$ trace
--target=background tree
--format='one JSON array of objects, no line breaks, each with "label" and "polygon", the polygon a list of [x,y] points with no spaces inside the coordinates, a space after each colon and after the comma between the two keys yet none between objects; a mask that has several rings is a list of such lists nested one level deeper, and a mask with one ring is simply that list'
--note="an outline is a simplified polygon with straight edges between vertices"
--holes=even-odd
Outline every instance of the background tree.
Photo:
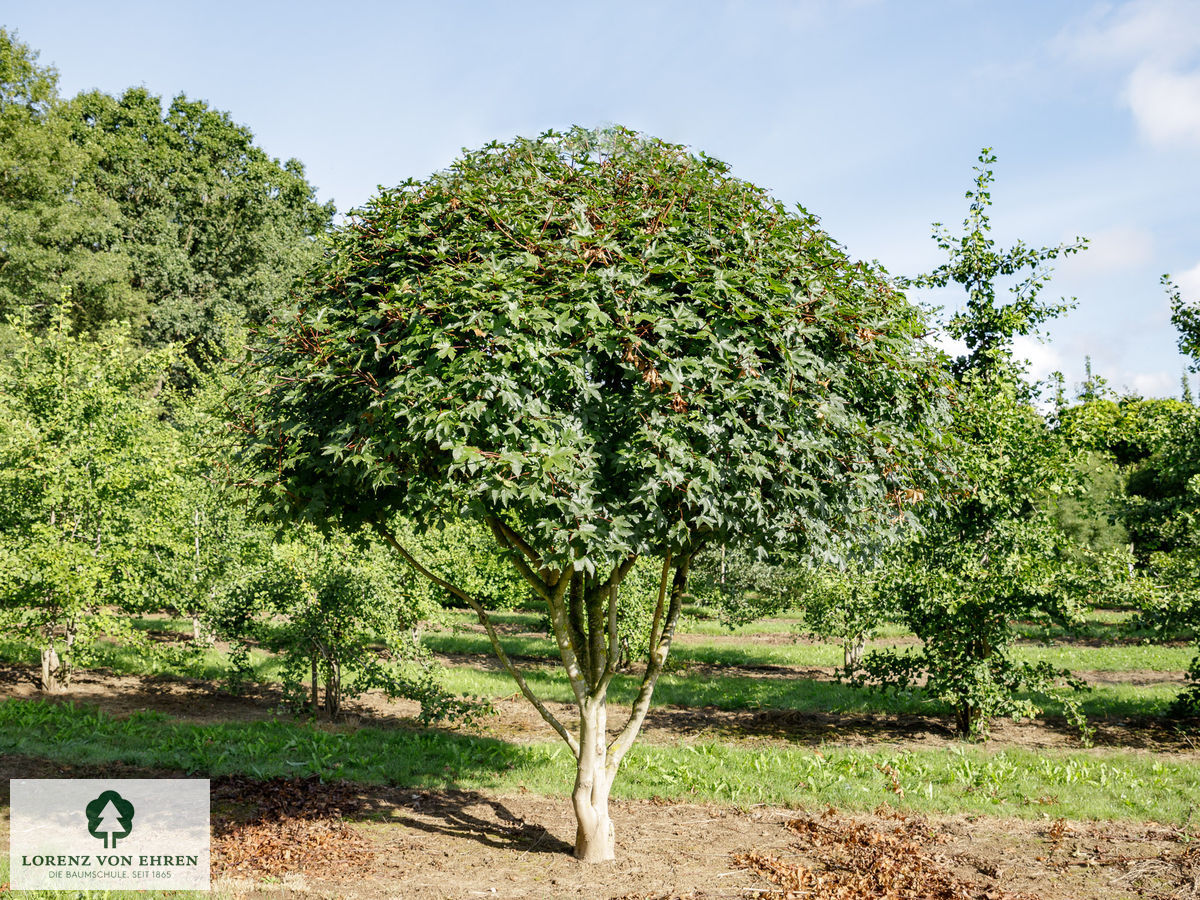
[{"label": "background tree", "polygon": [[130,285],[132,263],[122,248],[121,214],[116,202],[95,189],[90,177],[95,162],[88,149],[71,142],[67,125],[62,116],[55,69],[37,65],[37,53],[0,28],[0,320],[19,311],[29,311],[37,323],[49,322],[65,290],[75,306],[74,322],[82,327],[118,318],[137,318],[141,301]]},{"label": "background tree", "polygon": [[261,565],[245,567],[225,588],[211,615],[219,633],[235,642],[239,660],[246,661],[250,645],[266,648],[279,656],[285,699],[295,708],[323,709],[330,719],[338,719],[343,702],[374,687],[393,698],[409,697],[422,702],[422,718],[428,721],[469,712],[473,705],[446,693],[438,683],[435,665],[413,637],[416,624],[437,614],[428,585],[409,572],[397,570],[398,560],[378,543],[335,532],[322,536],[308,525],[276,541]]},{"label": "background tree", "polygon": [[[1170,404],[1169,415],[1163,417],[1150,450],[1130,471],[1123,517],[1147,581],[1140,622],[1166,632],[1191,634],[1194,639],[1200,639],[1200,414],[1192,404],[1179,401],[1161,401]],[[1200,304],[1183,298],[1177,286],[1165,275],[1164,279],[1182,352],[1192,357],[1191,370],[1200,371]],[[1189,669],[1189,685],[1181,694],[1175,709],[1193,716],[1200,711],[1200,648]]]},{"label": "background tree", "polygon": [[200,360],[206,342],[218,341],[220,321],[260,323],[283,302],[290,283],[312,263],[333,214],[333,204],[319,204],[298,160],[277,161],[255,145],[251,132],[224,113],[180,95],[167,106],[143,88],[131,88],[118,98],[93,90],[66,101],[58,96],[56,71],[37,65],[37,53],[0,29],[0,316],[24,310],[33,326],[46,326],[64,290],[72,297],[74,326],[89,331],[108,321],[129,320],[139,340],[155,347],[178,341]]},{"label": "background tree", "polygon": [[[958,379],[953,426],[960,483],[946,510],[927,523],[925,531],[895,553],[888,563],[887,589],[922,645],[912,652],[886,651],[869,654],[859,682],[884,689],[910,690],[921,684],[925,693],[951,704],[959,734],[981,736],[992,716],[1033,714],[1039,707],[1021,696],[1022,691],[1048,691],[1063,673],[1022,663],[1012,656],[1014,618],[1068,622],[1078,618],[1080,589],[1069,544],[1053,517],[1054,499],[1073,486],[1071,455],[1030,403],[1032,393],[1011,354],[1014,337],[1034,333],[1039,324],[1068,308],[1065,301],[1046,303],[1039,297],[1051,274],[1047,262],[1080,251],[1086,242],[1033,249],[1020,242],[1004,252],[996,249],[989,228],[994,156],[986,147],[980,154],[962,236],[955,238],[935,222],[934,239],[950,258],[932,272],[904,281],[919,288],[960,284],[966,293],[965,307],[948,321],[947,333],[966,342],[968,352],[952,363]],[[1009,302],[998,300],[997,280],[1012,277]]]},{"label": "background tree", "polygon": [[170,365],[170,350],[141,353],[131,344],[128,329],[116,326],[104,329],[92,340],[73,335],[67,302],[58,305],[54,327],[40,336],[19,324],[8,331],[9,348],[0,362],[0,611],[12,629],[41,648],[42,689],[55,692],[68,686],[74,665],[90,653],[98,637],[114,633],[132,639],[123,613],[140,610],[144,600],[141,552],[147,542],[147,510],[159,506],[172,484],[179,448],[173,431],[164,421],[153,387]]},{"label": "background tree", "polygon": [[[714,160],[619,128],[599,133],[576,130],[471,151],[443,173],[381,193],[336,234],[328,260],[316,270],[296,312],[266,341],[256,365],[258,383],[241,416],[248,459],[259,465],[267,508],[294,516],[369,521],[414,568],[474,609],[504,666],[576,758],[577,857],[598,862],[615,853],[607,799],[619,765],[638,734],[671,644],[693,561],[700,549],[740,539],[752,546],[800,546],[816,554],[867,520],[902,519],[926,476],[926,447],[935,435],[942,394],[938,373],[922,342],[924,319],[872,267],[849,260],[803,209],[793,214]],[[400,511],[425,525],[462,516],[487,525],[505,556],[544,602],[581,720],[573,734],[537,697],[507,655],[484,605],[457,583],[460,572],[435,572],[396,536],[391,521]],[[658,568],[641,686],[625,724],[609,740],[607,692],[620,658],[620,626],[630,607],[621,586],[641,558]]]},{"label": "background tree", "polygon": [[116,98],[100,92],[82,93],[60,109],[73,143],[94,161],[88,173],[92,188],[119,209],[122,242],[131,264],[130,288],[145,302],[145,336],[153,346],[174,341],[195,349],[197,340],[214,340],[222,317],[259,324],[284,302],[290,283],[313,262],[334,211],[332,203],[319,204],[298,160],[280,163],[255,145],[250,130],[234,123],[230,115],[179,95],[164,110],[161,99],[142,88],[131,88]]}]

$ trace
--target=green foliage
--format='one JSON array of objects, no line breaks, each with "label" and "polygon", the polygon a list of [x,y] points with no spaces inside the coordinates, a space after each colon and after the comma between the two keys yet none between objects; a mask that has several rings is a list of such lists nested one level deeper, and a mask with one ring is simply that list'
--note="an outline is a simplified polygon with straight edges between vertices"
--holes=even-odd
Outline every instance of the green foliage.
[{"label": "green foliage", "polygon": [[888,651],[868,654],[859,682],[893,690],[919,690],[954,707],[957,730],[973,736],[985,734],[989,718],[1031,716],[1040,710],[1028,693],[1052,694],[1056,680],[1068,674],[1045,664],[1032,665],[1014,658],[1013,620],[1070,622],[1079,620],[1088,585],[1081,580],[1077,548],[1056,525],[1045,500],[1068,489],[1071,477],[1070,458],[1036,411],[1019,398],[1017,386],[1010,382],[982,382],[970,376],[960,392],[955,431],[964,448],[958,459],[964,489],[946,517],[930,522],[923,534],[891,557],[884,581],[905,622],[923,642],[919,649],[909,652]]},{"label": "green foliage", "polygon": [[343,701],[375,687],[391,697],[409,697],[421,701],[424,721],[468,715],[474,706],[439,689],[433,662],[422,652],[416,635],[419,624],[434,613],[427,586],[410,573],[397,569],[397,561],[381,546],[335,533],[324,536],[305,528],[296,534],[276,541],[264,565],[246,570],[228,587],[210,614],[217,633],[235,643],[234,662],[244,664],[252,644],[278,654],[285,696],[294,708],[318,709],[318,683],[324,684],[324,710],[332,720],[338,717]]},{"label": "green foliage", "polygon": [[58,97],[56,72],[37,65],[37,54],[0,29],[0,297],[0,316],[23,312],[35,326],[47,324],[63,291],[71,293],[76,328],[93,329],[108,321],[129,320],[141,342],[160,347],[176,341],[197,353],[205,342],[220,341],[219,322],[225,316],[260,324],[282,303],[293,280],[312,263],[333,214],[332,204],[319,204],[298,160],[276,161],[254,144],[252,134],[226,114],[180,95],[164,112],[159,98],[135,87],[116,98],[93,90],[66,101]]},{"label": "green foliage", "polygon": [[1179,352],[1193,358],[1192,371],[1200,371],[1200,303],[1183,298],[1180,288],[1165,274],[1161,280],[1170,301],[1172,321],[1178,332]]},{"label": "green foliage", "polygon": [[318,242],[334,212],[332,204],[319,204],[298,160],[279,163],[254,144],[250,130],[234,123],[230,115],[179,95],[164,110],[161,99],[142,88],[131,88],[117,98],[95,91],[81,94],[61,107],[73,143],[93,160],[86,175],[95,191],[118,208],[123,247],[133,273],[128,286],[145,302],[145,337],[153,344],[175,341],[192,348],[221,338],[221,317],[262,324],[284,301],[293,280],[317,258]]},{"label": "green foliage", "polygon": [[1080,548],[1100,554],[1118,554],[1125,551],[1129,543],[1129,536],[1124,526],[1118,519],[1124,499],[1124,480],[1118,467],[1103,454],[1086,451],[1075,456],[1073,462],[1075,491],[1061,493],[1053,502],[1053,513],[1056,524]]},{"label": "green foliage", "polygon": [[[466,520],[454,520],[420,531],[401,520],[393,522],[396,535],[404,545],[416,552],[424,563],[434,571],[456,573],[457,585],[489,609],[511,610],[534,598],[529,585],[498,550],[493,535],[482,525]],[[460,599],[436,586],[426,582],[423,589],[439,602],[451,607],[464,605]]]},{"label": "green foliage", "polygon": [[699,557],[693,578],[691,592],[695,599],[716,614],[727,627],[733,628],[766,616],[778,614],[793,608],[809,584],[808,561],[794,558],[786,562],[759,551],[748,550],[743,544],[707,550]]},{"label": "green foliage", "polygon": [[855,563],[840,569],[822,567],[813,573],[797,607],[803,610],[806,628],[820,637],[836,639],[842,644],[844,673],[850,677],[861,662],[866,643],[882,627],[900,620],[889,582],[881,561],[877,560],[873,565]]},{"label": "green foliage", "polygon": [[750,533],[759,541],[822,544],[918,476],[940,396],[936,372],[921,350],[922,317],[869,266],[848,260],[807,213],[791,214],[715,160],[619,129],[599,134],[580,130],[484,147],[424,182],[409,182],[376,198],[336,235],[329,262],[314,272],[310,296],[267,344],[256,368],[262,395],[247,412],[247,453],[277,477],[266,484],[271,506],[301,515],[373,518],[401,509],[426,522],[460,510],[480,518],[502,511],[526,529],[544,564],[607,572],[627,558]]},{"label": "green foliage", "polygon": [[[576,755],[577,856],[588,861],[611,859],[615,849],[607,807],[611,782],[638,732],[667,658],[697,552],[731,543],[828,555],[860,527],[896,527],[934,474],[929,444],[936,443],[945,393],[921,315],[873,267],[849,260],[803,209],[792,214],[756,187],[730,177],[724,163],[620,128],[597,132],[574,129],[471,151],[445,171],[380,194],[336,233],[296,312],[269,335],[251,373],[256,384],[239,411],[247,467],[259,471],[263,506],[276,516],[370,522],[411,565],[477,611],[498,656],[525,696]],[[538,698],[507,656],[483,604],[458,583],[463,570],[433,572],[388,527],[401,514],[420,528],[460,518],[487,525],[505,556],[545,603],[580,715],[576,738]],[[630,717],[610,745],[606,738],[607,690],[631,651],[631,624],[644,636],[646,668]],[[661,560],[654,592],[621,589],[637,565]]]},{"label": "green foliage", "polygon": [[[974,187],[965,193],[970,205],[961,236],[955,237],[940,223],[934,223],[933,239],[949,259],[930,273],[902,280],[903,285],[943,288],[954,282],[966,291],[966,307],[949,320],[947,333],[965,342],[969,353],[955,361],[954,368],[960,377],[970,370],[988,376],[994,371],[1010,366],[1013,337],[1033,333],[1043,323],[1070,308],[1067,302],[1046,304],[1038,296],[1050,278],[1049,261],[1085,250],[1087,239],[1077,238],[1074,243],[1033,249],[1020,241],[1005,251],[996,250],[987,209],[992,205],[991,187],[994,177],[992,167],[997,157],[986,147],[979,154]],[[1008,303],[997,302],[996,284],[998,279],[1021,276],[1008,290],[1012,296]]]},{"label": "green foliage", "polygon": [[[1048,261],[1081,250],[1085,242],[1035,250],[1020,242],[1002,254],[994,249],[987,212],[995,158],[987,148],[981,153],[962,238],[954,239],[937,224],[933,238],[950,258],[943,266],[908,282],[925,288],[961,284],[967,293],[965,309],[951,319],[949,333],[966,341],[969,353],[953,365],[959,378],[954,427],[958,486],[943,515],[932,517],[923,533],[886,559],[885,589],[922,645],[910,653],[893,651],[869,654],[857,682],[886,690],[918,690],[954,706],[956,727],[963,735],[982,736],[993,716],[1031,716],[1040,710],[1028,693],[1050,694],[1066,672],[1017,660],[1013,655],[1013,620],[1077,621],[1090,586],[1079,574],[1078,553],[1051,515],[1055,499],[1073,488],[1072,454],[1029,402],[1030,391],[1011,357],[1012,338],[1033,332],[1040,323],[1064,311],[1065,304],[1045,304],[1037,298],[1049,277]],[[996,301],[996,280],[1028,272],[1011,290],[1012,299],[1006,303]]]},{"label": "green foliage", "polygon": [[155,393],[171,361],[169,350],[141,354],[132,345],[127,328],[105,328],[92,340],[73,336],[67,303],[58,305],[54,327],[40,336],[18,323],[9,327],[7,352],[0,362],[0,613],[17,633],[37,642],[43,652],[43,685],[50,690],[67,685],[73,665],[83,660],[100,635],[116,633],[134,637],[119,616],[145,606],[155,576],[141,565],[140,553],[158,527],[155,512],[174,488],[179,449],[173,429],[163,421],[161,404]]},{"label": "green foliage", "polygon": [[1127,500],[1123,518],[1139,558],[1146,562],[1151,554],[1196,548],[1200,543],[1197,537],[1200,491],[1200,416],[1195,407],[1180,405],[1166,437],[1157,449],[1130,472],[1127,484]]},{"label": "green foliage", "polygon": [[1118,466],[1127,467],[1144,460],[1170,440],[1180,418],[1195,418],[1195,408],[1177,399],[1126,397],[1118,400],[1102,398],[1076,404],[1059,410],[1057,429],[1072,447],[1078,450],[1098,452],[1110,456]]},{"label": "green foliage", "polygon": [[95,189],[88,178],[94,162],[88,150],[72,143],[60,113],[56,71],[37,65],[37,54],[7,31],[0,29],[0,320],[21,311],[32,311],[38,322],[51,321],[59,299],[66,290],[74,303],[76,324],[89,327],[106,320],[137,317],[141,301],[131,284],[131,262],[123,248],[120,212],[113,200]]}]

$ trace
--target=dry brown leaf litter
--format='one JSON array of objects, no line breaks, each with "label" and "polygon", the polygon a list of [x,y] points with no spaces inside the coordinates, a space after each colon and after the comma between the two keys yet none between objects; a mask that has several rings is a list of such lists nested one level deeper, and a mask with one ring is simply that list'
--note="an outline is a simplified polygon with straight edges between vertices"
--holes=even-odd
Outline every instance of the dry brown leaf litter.
[{"label": "dry brown leaf litter", "polygon": [[215,816],[212,846],[212,874],[219,875],[256,876],[280,876],[298,873],[332,876],[351,874],[370,863],[374,855],[371,843],[344,821],[343,815],[361,809],[362,801],[349,785],[342,783],[322,783],[317,778],[257,780],[236,776],[213,781],[212,800],[235,804],[238,810],[252,808],[249,818],[233,814]]},{"label": "dry brown leaf litter", "polygon": [[763,896],[778,900],[965,900],[1036,900],[1029,895],[1010,894],[993,884],[980,884],[957,875],[934,847],[946,839],[930,830],[924,822],[887,810],[894,824],[873,826],[844,819],[831,809],[819,818],[799,818],[788,821],[785,826],[796,836],[795,849],[823,860],[818,868],[784,860],[778,855],[751,851],[734,855],[734,865],[755,872],[775,888]]}]

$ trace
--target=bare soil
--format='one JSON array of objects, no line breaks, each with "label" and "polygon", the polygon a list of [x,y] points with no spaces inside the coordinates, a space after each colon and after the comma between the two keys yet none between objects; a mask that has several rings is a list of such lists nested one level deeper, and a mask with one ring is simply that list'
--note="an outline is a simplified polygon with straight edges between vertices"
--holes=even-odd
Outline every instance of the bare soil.
[{"label": "bare soil", "polygon": [[[585,866],[570,856],[575,824],[567,800],[522,794],[494,796],[462,791],[419,791],[304,779],[259,781],[235,776],[213,780],[213,873],[216,896],[240,898],[613,898],[649,900],[680,898],[797,898],[824,900],[881,897],[920,900],[1105,900],[1121,898],[1179,898],[1200,896],[1200,852],[1187,836],[1155,825],[1071,823],[969,816],[905,817],[884,804],[871,815],[844,815],[828,810],[636,801],[614,801],[612,811],[617,833],[617,861]],[[0,843],[7,844],[8,777],[171,777],[174,773],[124,767],[65,766],[17,756],[0,757]]]}]

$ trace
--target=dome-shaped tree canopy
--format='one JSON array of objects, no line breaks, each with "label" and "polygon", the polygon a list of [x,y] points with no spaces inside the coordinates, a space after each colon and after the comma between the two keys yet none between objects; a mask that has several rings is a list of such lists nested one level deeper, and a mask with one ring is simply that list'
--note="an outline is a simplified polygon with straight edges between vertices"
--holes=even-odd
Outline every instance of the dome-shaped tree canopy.
[{"label": "dome-shaped tree canopy", "polygon": [[[643,721],[682,607],[691,560],[701,547],[738,540],[758,547],[828,549],[835,539],[900,518],[925,485],[943,396],[938,364],[922,339],[923,317],[871,266],[850,261],[805,211],[791,212],[711,158],[621,129],[593,132],[578,130],[483,147],[426,180],[382,192],[335,234],[327,259],[300,295],[298,311],[269,334],[255,365],[261,386],[241,417],[248,457],[261,473],[270,509],[304,517],[340,516],[372,522],[411,565],[474,608],[501,660],[526,696],[576,754],[577,855],[586,860],[612,859],[614,844],[606,803],[613,778]],[[484,607],[448,573],[431,572],[388,528],[394,512],[425,523],[453,516],[485,521],[505,556],[549,607],[552,630],[580,713],[573,735],[535,695],[507,655]],[[641,687],[628,720],[610,744],[606,733],[607,691],[624,651],[620,629],[637,618],[619,587],[641,557],[662,561]]]},{"label": "dome-shaped tree canopy", "polygon": [[894,514],[922,483],[923,448],[940,393],[919,313],[871,265],[851,261],[806,211],[791,212],[718,161],[620,128],[547,134],[469,152],[446,171],[382,192],[337,232],[329,255],[260,362],[270,388],[254,415],[255,451],[275,484],[278,503],[306,515],[373,516],[401,509],[418,518],[503,511],[522,525],[546,562],[582,559],[588,568],[607,569],[631,553],[658,554],[702,537],[717,543],[740,535],[775,546],[800,536],[816,543],[886,507]]}]

